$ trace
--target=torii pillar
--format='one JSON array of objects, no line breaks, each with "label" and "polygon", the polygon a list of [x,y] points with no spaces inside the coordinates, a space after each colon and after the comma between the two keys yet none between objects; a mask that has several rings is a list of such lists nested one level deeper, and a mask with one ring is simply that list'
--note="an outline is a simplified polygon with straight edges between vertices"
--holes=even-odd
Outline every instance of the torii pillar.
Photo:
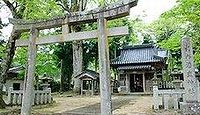
[{"label": "torii pillar", "polygon": [[35,94],[33,90],[34,90],[34,81],[35,71],[36,55],[37,48],[36,45],[36,38],[38,37],[39,33],[37,29],[35,28],[30,29],[31,35],[29,39],[28,50],[29,51],[28,54],[28,67],[27,80],[26,80],[27,82],[25,86],[22,105],[21,114],[22,115],[29,115],[31,114],[30,112],[33,98],[34,99]]},{"label": "torii pillar", "polygon": [[108,41],[107,37],[107,33],[106,24],[107,22],[103,15],[103,13],[100,13],[98,21],[98,29],[99,33],[98,44],[99,60],[99,64],[100,82],[100,86],[101,104],[101,115],[112,115],[111,98],[110,80],[110,69],[109,52]]}]

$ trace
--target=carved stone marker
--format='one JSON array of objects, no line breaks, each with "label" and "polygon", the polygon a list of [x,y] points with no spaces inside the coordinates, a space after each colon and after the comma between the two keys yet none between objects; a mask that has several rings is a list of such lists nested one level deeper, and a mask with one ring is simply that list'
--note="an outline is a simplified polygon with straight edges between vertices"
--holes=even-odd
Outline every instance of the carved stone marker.
[{"label": "carved stone marker", "polygon": [[195,73],[193,63],[193,53],[192,44],[190,38],[186,37],[185,36],[182,40],[181,48],[182,54],[182,63],[183,67],[184,83],[185,92],[184,99],[185,97],[184,102],[181,103],[181,109],[184,115],[185,114],[200,114],[200,103],[198,101],[198,96],[199,88],[196,77],[195,78]]}]

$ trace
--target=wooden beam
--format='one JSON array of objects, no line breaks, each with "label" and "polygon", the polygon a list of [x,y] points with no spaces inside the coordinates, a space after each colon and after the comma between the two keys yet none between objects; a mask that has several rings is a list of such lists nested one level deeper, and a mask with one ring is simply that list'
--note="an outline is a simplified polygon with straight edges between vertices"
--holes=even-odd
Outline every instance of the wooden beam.
[{"label": "wooden beam", "polygon": [[[30,27],[34,27],[40,30],[45,29],[47,29],[55,27],[59,27],[66,24],[67,23],[71,25],[72,24],[82,23],[95,22],[100,17],[98,17],[100,13],[103,13],[105,18],[108,20],[114,19],[122,17],[129,15],[130,11],[130,8],[136,6],[138,1],[139,0],[123,0],[119,2],[108,6],[107,7],[92,9],[94,10],[79,12],[74,12],[70,14],[63,16],[50,19],[46,20],[40,20],[28,21],[20,19],[9,19],[10,23],[14,24],[14,29],[17,31],[28,31],[32,28]],[[68,21],[68,22],[65,21],[67,17]]]},{"label": "wooden beam", "polygon": [[[36,45],[41,45],[55,43],[67,42],[71,41],[80,40],[84,40],[88,39],[97,38],[98,36],[98,31],[96,30],[91,31],[79,32],[73,33],[56,35],[41,37],[36,40]],[[119,27],[111,28],[107,30],[108,32],[108,36],[113,37],[111,36],[127,35],[128,33],[128,27],[126,26],[122,26],[124,27]],[[28,46],[29,41],[27,40],[22,40],[18,39],[20,40],[16,40],[16,45],[14,46],[19,47]]]}]

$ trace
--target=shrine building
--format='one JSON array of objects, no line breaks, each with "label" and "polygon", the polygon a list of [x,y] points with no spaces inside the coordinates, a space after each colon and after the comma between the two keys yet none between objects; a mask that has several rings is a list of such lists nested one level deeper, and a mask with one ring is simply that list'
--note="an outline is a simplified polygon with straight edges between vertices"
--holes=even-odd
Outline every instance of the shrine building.
[{"label": "shrine building", "polygon": [[167,58],[167,51],[166,51],[155,46],[151,44],[145,44],[141,45],[138,45],[126,47],[120,50],[120,55],[116,58],[111,61],[111,67],[112,67],[117,70],[118,75],[117,77],[118,83],[119,81],[119,86],[118,90],[124,91],[125,93],[140,92],[152,92],[152,88],[153,84],[152,78],[155,76],[161,79],[162,81],[162,76],[163,70],[165,70],[167,66],[166,62]]}]

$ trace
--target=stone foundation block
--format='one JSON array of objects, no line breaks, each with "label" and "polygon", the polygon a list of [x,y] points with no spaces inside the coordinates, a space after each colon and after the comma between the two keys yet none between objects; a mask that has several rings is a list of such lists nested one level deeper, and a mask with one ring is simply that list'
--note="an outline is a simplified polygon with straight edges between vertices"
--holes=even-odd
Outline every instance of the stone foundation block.
[{"label": "stone foundation block", "polygon": [[180,104],[180,108],[183,115],[200,115],[200,103],[198,102],[189,103],[187,102],[181,102]]}]

